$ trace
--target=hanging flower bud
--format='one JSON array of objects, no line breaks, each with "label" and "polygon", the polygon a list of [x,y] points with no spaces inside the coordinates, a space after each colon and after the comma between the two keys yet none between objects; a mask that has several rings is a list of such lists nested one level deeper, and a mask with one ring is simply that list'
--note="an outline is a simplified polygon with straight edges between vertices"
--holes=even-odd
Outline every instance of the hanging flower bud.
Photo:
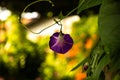
[{"label": "hanging flower bud", "polygon": [[50,38],[49,44],[50,48],[51,49],[56,52],[58,53],[62,53],[63,54],[70,50],[72,48],[73,44],[73,40],[69,34],[64,34],[61,32],[57,32],[53,34]]},{"label": "hanging flower bud", "polygon": [[86,62],[83,67],[83,69],[85,72],[88,68],[89,64],[90,63]]}]

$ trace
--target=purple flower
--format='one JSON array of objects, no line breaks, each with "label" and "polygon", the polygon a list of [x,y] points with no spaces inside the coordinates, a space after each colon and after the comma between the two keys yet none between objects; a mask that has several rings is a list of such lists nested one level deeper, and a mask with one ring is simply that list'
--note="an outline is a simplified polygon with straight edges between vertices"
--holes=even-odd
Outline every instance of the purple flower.
[{"label": "purple flower", "polygon": [[63,54],[70,50],[72,48],[73,44],[73,40],[69,34],[64,34],[61,32],[57,32],[53,34],[50,38],[49,44],[50,48],[51,49],[56,52],[59,53],[63,53]]}]

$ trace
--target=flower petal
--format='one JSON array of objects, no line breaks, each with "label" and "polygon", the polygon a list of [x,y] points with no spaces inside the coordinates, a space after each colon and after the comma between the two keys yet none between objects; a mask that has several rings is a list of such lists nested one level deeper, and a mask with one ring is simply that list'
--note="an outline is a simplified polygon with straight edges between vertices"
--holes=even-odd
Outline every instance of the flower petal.
[{"label": "flower petal", "polygon": [[56,44],[57,38],[59,35],[58,31],[57,33],[54,33],[50,38],[49,45],[51,48],[53,44],[54,46],[55,42]]},{"label": "flower petal", "polygon": [[61,34],[57,32],[53,34],[50,38],[49,44],[50,48],[51,49],[56,52],[59,53],[65,53],[71,49],[73,45],[73,40],[70,36],[69,34],[62,34],[62,36],[59,35]]}]

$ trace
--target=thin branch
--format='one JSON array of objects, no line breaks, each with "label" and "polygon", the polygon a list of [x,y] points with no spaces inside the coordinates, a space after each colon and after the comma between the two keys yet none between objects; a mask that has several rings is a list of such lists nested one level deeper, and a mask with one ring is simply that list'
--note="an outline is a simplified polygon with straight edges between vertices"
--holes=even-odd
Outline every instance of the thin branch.
[{"label": "thin branch", "polygon": [[[68,13],[65,17],[59,20],[54,19],[55,23],[54,23],[51,25],[43,29],[38,32],[34,32],[28,28],[28,27],[23,24],[22,24],[21,20],[21,16],[19,17],[19,21],[27,30],[35,34],[39,34],[45,30],[51,27],[56,24],[57,24],[63,19],[67,17],[79,7],[77,7],[75,8]],[[24,13],[27,8],[32,5],[41,1],[47,1],[53,6],[55,5],[51,2],[53,1],[47,0],[38,0],[36,1],[35,1],[27,5],[23,10],[21,14]],[[62,28],[61,27],[61,29],[62,29]]]}]

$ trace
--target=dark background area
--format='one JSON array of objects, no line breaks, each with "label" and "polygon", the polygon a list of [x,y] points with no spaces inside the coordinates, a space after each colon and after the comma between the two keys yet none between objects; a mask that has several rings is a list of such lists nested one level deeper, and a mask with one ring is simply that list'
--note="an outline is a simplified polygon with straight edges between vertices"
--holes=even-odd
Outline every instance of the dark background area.
[{"label": "dark background area", "polygon": [[[52,0],[52,2],[53,2],[55,6],[53,7],[52,8],[51,4],[46,1],[43,1],[36,3],[29,7],[30,8],[26,10],[29,11],[37,11],[41,13],[41,14],[45,14],[47,12],[52,11],[54,14],[55,15],[59,13],[61,11],[63,11],[63,13],[67,13],[68,12],[77,6],[77,5],[79,1],[80,0]],[[25,7],[26,6],[32,2],[36,1],[34,0],[2,0],[1,2],[0,0],[0,4],[2,7],[6,7],[16,13],[18,13],[22,12],[22,11]]]},{"label": "dark background area", "polygon": [[[54,16],[58,15],[62,10],[63,15],[65,15],[70,12],[70,11],[76,7],[77,7],[77,6],[79,2],[79,0],[51,0],[54,4],[56,6],[52,7],[50,3],[46,1],[42,1],[34,4],[27,9],[26,11],[32,12],[33,11],[37,11],[42,15],[44,15],[51,11],[52,13],[53,11],[53,16]],[[5,7],[6,7],[11,10],[11,11],[15,13],[20,14],[25,7],[32,2],[36,1],[34,0],[1,0],[0,2],[0,6]],[[97,7],[91,8],[82,12],[81,15],[85,15],[88,14],[89,11],[94,11],[92,12],[96,14],[97,12],[98,14],[99,8],[99,6],[95,6]],[[76,11],[72,13],[72,14],[76,14]]]}]

